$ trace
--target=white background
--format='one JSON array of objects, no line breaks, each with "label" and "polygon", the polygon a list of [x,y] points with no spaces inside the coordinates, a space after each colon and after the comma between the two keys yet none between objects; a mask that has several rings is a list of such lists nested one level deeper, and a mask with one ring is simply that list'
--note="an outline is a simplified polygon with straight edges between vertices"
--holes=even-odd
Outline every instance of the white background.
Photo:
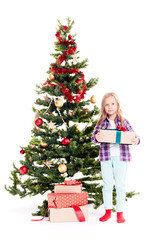
[{"label": "white background", "polygon": [[[114,1],[93,1],[85,0],[78,1],[66,0],[56,1],[47,0],[9,1],[1,1],[0,8],[0,34],[0,67],[1,91],[0,95],[1,113],[1,156],[0,180],[1,188],[1,232],[3,236],[21,239],[43,239],[48,238],[67,239],[86,239],[94,237],[116,239],[120,237],[124,239],[138,239],[148,237],[159,239],[159,187],[159,107],[160,99],[159,95],[160,63],[160,2],[154,0]],[[99,83],[87,95],[86,99],[93,95],[97,97],[97,104],[100,108],[101,97],[107,92],[111,91],[116,92],[119,97],[124,114],[141,138],[141,145],[132,147],[133,161],[128,164],[127,191],[136,190],[134,191],[142,193],[127,202],[125,210],[126,224],[117,224],[115,213],[110,221],[102,223],[97,220],[103,213],[103,205],[96,211],[91,208],[89,210],[89,221],[84,223],[68,223],[52,224],[47,221],[39,222],[30,222],[32,212],[35,212],[37,207],[47,196],[38,196],[30,198],[21,199],[17,196],[13,196],[4,190],[4,185],[11,183],[9,179],[13,161],[20,168],[19,160],[23,158],[20,154],[20,146],[26,146],[30,140],[32,125],[34,114],[31,109],[38,97],[35,91],[35,85],[42,83],[46,80],[48,67],[54,60],[50,55],[54,50],[55,35],[58,18],[65,25],[67,16],[76,21],[72,33],[77,33],[76,41],[80,52],[80,60],[89,58],[89,65],[84,71],[87,82],[92,77],[99,77]]]}]

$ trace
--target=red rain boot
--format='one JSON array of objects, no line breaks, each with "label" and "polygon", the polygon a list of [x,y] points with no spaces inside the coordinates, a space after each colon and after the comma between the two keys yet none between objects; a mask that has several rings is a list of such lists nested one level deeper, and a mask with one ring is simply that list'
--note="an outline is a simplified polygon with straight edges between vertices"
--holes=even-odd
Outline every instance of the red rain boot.
[{"label": "red rain boot", "polygon": [[117,212],[117,223],[124,223],[125,221],[125,220],[123,216],[123,212]]},{"label": "red rain boot", "polygon": [[105,215],[100,218],[99,217],[99,221],[105,222],[106,221],[110,218],[111,218],[111,213],[112,209],[106,209]]}]

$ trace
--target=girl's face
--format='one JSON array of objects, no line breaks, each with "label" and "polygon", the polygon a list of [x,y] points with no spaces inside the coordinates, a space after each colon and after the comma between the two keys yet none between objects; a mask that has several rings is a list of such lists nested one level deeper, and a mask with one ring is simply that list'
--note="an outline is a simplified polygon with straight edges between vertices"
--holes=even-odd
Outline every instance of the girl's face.
[{"label": "girl's face", "polygon": [[104,102],[104,105],[105,111],[109,117],[113,116],[111,117],[116,117],[117,113],[117,109],[118,109],[117,103],[114,97],[113,96],[107,97]]}]

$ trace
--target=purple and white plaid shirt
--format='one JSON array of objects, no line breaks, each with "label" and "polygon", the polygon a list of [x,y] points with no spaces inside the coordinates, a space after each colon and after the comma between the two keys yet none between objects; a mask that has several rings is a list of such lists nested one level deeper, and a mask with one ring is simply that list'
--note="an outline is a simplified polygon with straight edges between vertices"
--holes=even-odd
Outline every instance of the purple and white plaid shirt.
[{"label": "purple and white plaid shirt", "polygon": [[[102,161],[107,161],[111,159],[110,154],[110,144],[108,143],[99,143],[95,138],[95,136],[98,132],[100,128],[103,129],[109,129],[110,125],[108,118],[108,116],[101,124],[101,126],[99,125],[96,126],[94,130],[93,134],[91,138],[91,140],[93,143],[100,144],[99,160]],[[120,157],[122,161],[131,161],[132,158],[130,152],[129,145],[121,144],[120,145]],[[124,119],[124,125],[128,132],[129,131],[134,131],[132,127],[127,119]],[[115,121],[116,125],[121,126],[122,126],[120,120],[118,116]],[[138,136],[139,140],[138,144],[140,143],[140,139]]]}]

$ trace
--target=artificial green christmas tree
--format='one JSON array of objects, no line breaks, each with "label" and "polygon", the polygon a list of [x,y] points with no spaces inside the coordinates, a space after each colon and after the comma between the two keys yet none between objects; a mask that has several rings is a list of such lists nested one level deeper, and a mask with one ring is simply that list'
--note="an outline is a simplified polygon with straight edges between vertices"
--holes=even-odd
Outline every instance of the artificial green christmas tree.
[{"label": "artificial green christmas tree", "polygon": [[[100,167],[98,156],[100,148],[91,142],[91,138],[96,122],[95,116],[100,113],[98,108],[95,104],[96,100],[94,95],[91,99],[85,100],[86,94],[89,90],[97,84],[98,78],[92,78],[87,82],[81,69],[86,68],[88,60],[79,61],[77,46],[75,39],[75,35],[70,34],[74,22],[67,18],[67,25],[63,25],[58,21],[59,25],[56,34],[57,41],[55,43],[55,53],[50,55],[54,56],[55,62],[51,64],[47,73],[49,78],[42,84],[37,86],[37,92],[41,97],[36,100],[33,109],[35,113],[34,126],[32,130],[32,136],[28,146],[22,147],[20,152],[23,156],[23,160],[20,160],[21,166],[19,170],[13,163],[14,169],[11,173],[12,177],[13,185],[5,188],[13,195],[18,195],[22,198],[28,195],[32,196],[54,191],[55,183],[62,183],[66,177],[76,175],[76,179],[82,182],[83,190],[88,192],[89,196],[89,203],[94,203],[95,208],[103,203],[102,198],[102,191]],[[47,201],[44,201],[43,205],[39,207],[40,211],[36,214],[43,215],[47,207]],[[114,194],[114,202],[115,200],[115,192]]]}]

